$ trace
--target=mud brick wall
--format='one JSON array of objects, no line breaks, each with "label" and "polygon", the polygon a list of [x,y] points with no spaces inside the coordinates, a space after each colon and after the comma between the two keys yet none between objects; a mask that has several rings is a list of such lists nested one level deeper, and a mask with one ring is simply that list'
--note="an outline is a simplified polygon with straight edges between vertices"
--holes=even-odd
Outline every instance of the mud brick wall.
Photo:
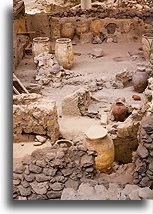
[{"label": "mud brick wall", "polygon": [[39,149],[34,151],[31,156],[26,156],[20,164],[16,164],[13,168],[13,199],[20,200],[39,200],[60,199],[62,192],[63,188],[72,188],[76,190],[80,184],[82,179],[92,179],[96,173],[94,159],[96,155],[95,151],[87,149],[81,146],[73,146],[69,147],[65,144],[61,144],[59,145],[55,144],[52,146],[46,148],[42,150]]},{"label": "mud brick wall", "polygon": [[54,101],[47,100],[41,97],[43,96],[35,94],[26,95],[28,94],[23,94],[21,95],[14,95],[13,98],[13,129],[14,141],[16,142],[20,142],[22,138],[22,134],[31,134],[46,135],[51,138],[51,141],[54,142],[59,138],[59,127],[57,119],[58,119],[56,105]]}]

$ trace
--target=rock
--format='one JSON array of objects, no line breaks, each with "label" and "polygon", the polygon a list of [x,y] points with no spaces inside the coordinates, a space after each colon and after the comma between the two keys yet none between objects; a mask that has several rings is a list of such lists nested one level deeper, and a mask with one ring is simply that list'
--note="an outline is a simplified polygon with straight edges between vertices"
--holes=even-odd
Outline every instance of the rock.
[{"label": "rock", "polygon": [[19,186],[18,188],[21,196],[29,196],[31,193],[31,187],[25,188],[23,186]]},{"label": "rock", "polygon": [[28,175],[24,175],[25,180],[29,182],[31,182],[35,180],[35,175],[34,174],[30,174]]},{"label": "rock", "polygon": [[50,188],[55,191],[59,191],[63,189],[64,188],[63,184],[59,183],[60,182],[56,182],[52,184],[50,184]]},{"label": "rock", "polygon": [[36,146],[41,146],[43,144],[40,142],[34,142],[33,145]]},{"label": "rock", "polygon": [[118,184],[114,183],[109,183],[108,194],[109,195],[109,199],[114,200],[119,200],[120,196],[121,189]]},{"label": "rock", "polygon": [[45,168],[44,167],[43,172],[46,176],[50,176],[54,177],[57,171],[57,169],[53,168]]},{"label": "rock", "polygon": [[30,184],[34,192],[38,194],[42,195],[47,193],[48,186],[47,182],[39,183],[35,181],[36,182],[30,183]]},{"label": "rock", "polygon": [[92,54],[93,58],[98,58],[103,56],[103,50],[100,48],[96,48],[92,50]]},{"label": "rock", "polygon": [[[95,188],[95,199],[93,200],[107,200],[109,197],[108,192],[105,186],[103,185],[96,185]],[[114,199],[109,198],[112,200]]]},{"label": "rock", "polygon": [[97,115],[99,111],[96,105],[92,104],[88,107],[88,114],[95,115]]},{"label": "rock", "polygon": [[38,142],[45,143],[46,141],[46,137],[40,136],[41,135],[36,135],[36,139]]},{"label": "rock", "polygon": [[152,192],[150,188],[148,187],[143,188],[139,189],[138,194],[140,198],[144,200],[147,200],[150,199],[148,200],[152,199]]},{"label": "rock", "polygon": [[144,146],[140,145],[139,146],[137,150],[138,155],[142,158],[144,159],[148,157],[149,153],[148,151]]},{"label": "rock", "polygon": [[47,176],[43,174],[39,174],[37,175],[36,176],[36,181],[41,182],[47,181],[50,180],[50,176]]},{"label": "rock", "polygon": [[55,157],[55,153],[49,152],[51,153],[47,153],[46,155],[46,159],[47,161],[51,161],[54,160]]},{"label": "rock", "polygon": [[28,197],[28,200],[47,200],[47,196],[45,195],[38,195],[34,193],[32,194]]},{"label": "rock", "polygon": [[93,35],[92,32],[86,32],[80,35],[80,43],[83,44],[91,43],[93,39]]},{"label": "rock", "polygon": [[139,190],[139,189],[133,191],[127,196],[131,199],[129,200],[141,200],[138,194]]},{"label": "rock", "polygon": [[29,169],[31,172],[38,174],[42,172],[42,168],[33,164],[30,164]]},{"label": "rock", "polygon": [[24,164],[15,164],[17,165],[13,166],[13,172],[17,174],[22,174],[24,172],[25,168],[23,165]]},{"label": "rock", "polygon": [[101,117],[101,125],[107,125],[108,121],[108,117],[107,114],[102,114]]},{"label": "rock", "polygon": [[62,102],[62,109],[63,115],[75,116],[79,116],[84,114],[88,108],[89,105],[91,100],[90,96],[90,92],[87,90],[82,88],[82,89],[77,90],[77,91],[72,94],[65,97]]},{"label": "rock", "polygon": [[127,184],[123,190],[122,193],[123,194],[126,196],[128,196],[131,192],[139,189],[140,187],[136,185],[128,184]]},{"label": "rock", "polygon": [[92,166],[94,162],[93,161],[93,157],[92,156],[84,155],[81,159],[81,166],[86,168],[87,167]]},{"label": "rock", "polygon": [[47,165],[46,164],[45,160],[36,160],[36,165],[40,167],[44,167],[43,168]]},{"label": "rock", "polygon": [[25,197],[20,196],[19,195],[18,200],[27,200],[27,198]]},{"label": "rock", "polygon": [[94,189],[90,184],[86,183],[86,184],[82,183],[79,187],[77,195],[77,199],[75,200],[95,200],[95,191]]},{"label": "rock", "polygon": [[123,86],[129,86],[127,85],[131,82],[129,81],[132,81],[132,78],[133,72],[129,71],[127,71],[126,69],[122,72],[118,73],[115,77],[115,78],[120,81],[125,85]]},{"label": "rock", "polygon": [[47,194],[46,194],[49,199],[54,199],[61,198],[62,192],[60,191],[56,191],[50,190],[52,191],[48,191]]},{"label": "rock", "polygon": [[28,182],[26,180],[22,180],[24,181],[21,181],[21,185],[26,188],[30,186]]},{"label": "rock", "polygon": [[68,169],[65,169],[61,170],[61,171],[64,176],[68,176],[72,174],[72,170],[67,168]]},{"label": "rock", "polygon": [[66,182],[65,185],[66,188],[71,188],[75,190],[77,190],[79,185],[79,182],[71,179],[70,177]]},{"label": "rock", "polygon": [[19,179],[15,179],[14,181],[13,179],[13,185],[17,186],[18,185],[19,185],[21,181]]},{"label": "rock", "polygon": [[65,188],[63,191],[61,196],[61,200],[76,200],[76,196],[77,192],[72,188]]},{"label": "rock", "polygon": [[112,43],[113,42],[113,38],[107,38],[107,43]]}]

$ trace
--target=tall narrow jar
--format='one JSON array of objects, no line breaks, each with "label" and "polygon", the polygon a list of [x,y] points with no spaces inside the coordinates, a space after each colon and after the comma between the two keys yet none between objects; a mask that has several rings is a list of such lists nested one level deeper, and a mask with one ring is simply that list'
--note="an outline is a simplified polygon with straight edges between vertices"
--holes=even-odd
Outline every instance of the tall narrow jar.
[{"label": "tall narrow jar", "polygon": [[32,48],[33,55],[34,57],[37,56],[42,53],[46,52],[51,53],[52,50],[50,40],[48,37],[37,37],[33,39],[33,43]]},{"label": "tall narrow jar", "polygon": [[67,69],[71,69],[73,64],[74,57],[73,50],[72,46],[71,39],[67,38],[61,38],[56,40],[55,49],[55,56],[58,62],[63,68]]}]

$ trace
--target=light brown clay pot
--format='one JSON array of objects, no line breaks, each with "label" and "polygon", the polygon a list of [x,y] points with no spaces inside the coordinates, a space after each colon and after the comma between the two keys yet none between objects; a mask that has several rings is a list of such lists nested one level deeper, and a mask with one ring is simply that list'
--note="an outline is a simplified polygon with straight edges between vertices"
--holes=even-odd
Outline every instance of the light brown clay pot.
[{"label": "light brown clay pot", "polygon": [[52,50],[50,40],[48,37],[37,37],[33,39],[33,43],[32,48],[33,55],[34,57],[37,56],[42,53],[46,52],[51,53],[51,48]]},{"label": "light brown clay pot", "polygon": [[65,23],[62,25],[61,34],[63,38],[68,38],[73,39],[75,30],[75,28],[73,24],[69,22],[70,23],[66,22],[68,23]]},{"label": "light brown clay pot", "polygon": [[65,38],[60,38],[62,39],[58,39],[56,40],[55,49],[55,56],[58,62],[63,68],[67,69],[71,69],[72,65],[73,65],[73,61],[74,57],[72,46],[71,39]]}]

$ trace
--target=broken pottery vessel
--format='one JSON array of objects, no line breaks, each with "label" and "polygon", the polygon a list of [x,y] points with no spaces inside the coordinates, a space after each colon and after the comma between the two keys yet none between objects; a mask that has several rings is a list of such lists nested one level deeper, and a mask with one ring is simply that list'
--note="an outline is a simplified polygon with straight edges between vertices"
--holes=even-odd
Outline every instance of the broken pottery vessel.
[{"label": "broken pottery vessel", "polygon": [[56,40],[55,49],[55,56],[58,62],[63,68],[67,69],[71,69],[73,62],[74,56],[72,46],[71,39],[67,38],[61,38]]},{"label": "broken pottery vessel", "polygon": [[34,57],[39,55],[40,54],[45,52],[50,53],[51,53],[52,48],[51,47],[50,39],[47,37],[37,37],[33,39],[32,52]]},{"label": "broken pottery vessel", "polygon": [[112,165],[114,161],[115,154],[113,141],[109,135],[108,136],[108,131],[101,126],[99,124],[98,126],[94,126],[88,129],[85,133],[86,145],[87,147],[91,147],[96,151],[98,155],[97,156],[95,159],[96,167],[100,172],[109,173],[110,173],[112,169]]},{"label": "broken pottery vessel", "polygon": [[143,67],[142,68],[138,68],[137,70],[133,75],[132,80],[134,88],[135,91],[141,93],[145,90],[148,84],[148,75]]},{"label": "broken pottery vessel", "polygon": [[128,109],[124,104],[123,102],[119,101],[117,102],[115,102],[117,103],[113,105],[112,109],[112,113],[116,121],[124,122],[126,118],[128,113]]}]

